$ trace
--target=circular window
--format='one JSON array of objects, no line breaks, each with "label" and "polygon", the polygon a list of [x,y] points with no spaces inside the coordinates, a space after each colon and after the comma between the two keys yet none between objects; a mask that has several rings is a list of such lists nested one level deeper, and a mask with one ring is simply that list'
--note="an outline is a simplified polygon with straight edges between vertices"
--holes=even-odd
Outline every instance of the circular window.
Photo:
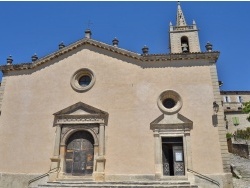
[{"label": "circular window", "polygon": [[79,85],[83,87],[84,87],[88,86],[91,82],[91,80],[90,76],[86,75],[82,76],[79,80]]},{"label": "circular window", "polygon": [[179,94],[176,92],[172,90],[167,90],[163,92],[162,92],[159,97],[157,103],[159,108],[163,113],[168,114],[173,114],[179,112],[182,106],[182,100]]},{"label": "circular window", "polygon": [[73,89],[79,92],[83,92],[88,90],[94,85],[95,79],[94,73],[90,70],[86,68],[78,70],[74,73],[71,79],[71,85]]},{"label": "circular window", "polygon": [[172,98],[168,98],[163,101],[163,106],[168,109],[169,109],[173,108],[176,104],[176,103]]}]

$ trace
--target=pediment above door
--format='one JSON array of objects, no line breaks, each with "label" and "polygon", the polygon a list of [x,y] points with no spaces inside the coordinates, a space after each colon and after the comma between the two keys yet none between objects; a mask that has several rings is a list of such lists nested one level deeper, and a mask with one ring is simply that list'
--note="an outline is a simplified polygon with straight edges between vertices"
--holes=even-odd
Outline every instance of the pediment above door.
[{"label": "pediment above door", "polygon": [[61,124],[80,124],[85,123],[83,124],[89,123],[87,124],[96,123],[102,123],[107,124],[108,117],[108,113],[89,105],[81,102],[79,102],[77,103],[72,105],[53,114],[55,117],[54,125]]},{"label": "pediment above door", "polygon": [[187,118],[182,115],[178,113],[179,114],[175,114],[169,115],[163,114],[157,118],[152,122],[150,124],[150,129],[152,130],[159,129],[157,130],[165,129],[163,130],[168,130],[185,131],[183,130],[190,131],[193,127],[193,122]]}]

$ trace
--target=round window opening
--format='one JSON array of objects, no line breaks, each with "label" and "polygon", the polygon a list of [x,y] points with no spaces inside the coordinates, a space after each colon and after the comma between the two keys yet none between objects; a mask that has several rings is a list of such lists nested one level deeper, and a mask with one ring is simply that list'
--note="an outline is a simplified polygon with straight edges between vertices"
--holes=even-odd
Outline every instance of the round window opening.
[{"label": "round window opening", "polygon": [[72,88],[76,91],[80,92],[84,92],[88,90],[94,85],[95,81],[95,77],[94,73],[90,70],[86,68],[84,68],[75,72],[71,78],[70,85],[71,83]]},{"label": "round window opening", "polygon": [[90,76],[86,75],[82,76],[81,76],[79,80],[79,85],[84,87],[89,85],[91,83],[91,79]]},{"label": "round window opening", "polygon": [[163,101],[163,106],[168,109],[169,109],[173,108],[176,104],[176,103],[172,98],[168,98],[164,100]]},{"label": "round window opening", "polygon": [[165,114],[174,114],[180,111],[180,110],[182,106],[182,100],[180,96],[176,91],[172,90],[165,90],[167,91],[163,91],[158,98],[157,103],[158,106],[161,111]]}]

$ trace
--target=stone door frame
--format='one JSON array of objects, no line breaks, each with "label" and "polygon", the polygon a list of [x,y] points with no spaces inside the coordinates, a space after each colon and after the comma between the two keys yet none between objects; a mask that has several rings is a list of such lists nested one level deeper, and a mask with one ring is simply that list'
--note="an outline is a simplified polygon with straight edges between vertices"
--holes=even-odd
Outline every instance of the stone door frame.
[{"label": "stone door frame", "polygon": [[104,181],[105,157],[105,126],[107,126],[108,118],[108,113],[95,108],[80,102],[73,105],[54,114],[54,127],[56,127],[54,150],[53,156],[51,159],[51,165],[50,169],[59,168],[58,172],[50,174],[49,177],[49,181],[54,181],[60,179],[68,178],[69,174],[66,174],[65,166],[66,143],[69,137],[74,133],[80,131],[86,131],[90,133],[93,137],[94,141],[94,157],[93,172],[92,176],[93,180],[98,181]]},{"label": "stone door frame", "polygon": [[[66,158],[62,161],[64,161],[64,171],[67,175],[78,176],[92,176],[94,167],[95,154],[94,150],[95,148],[94,147],[96,142],[93,136],[90,131],[86,131],[85,129],[81,130],[73,131],[75,130],[70,130],[67,132],[71,132],[68,136],[67,134],[67,138],[64,142],[65,148],[65,152],[66,152],[64,156]],[[90,155],[90,159],[92,164],[92,169],[90,169],[84,168],[82,172],[77,172],[76,174],[75,170],[79,170],[79,166],[76,167],[78,168],[74,168],[74,164],[76,163],[76,158],[77,160],[78,163],[80,159],[81,167],[85,167],[89,166],[87,162],[89,161],[88,158],[87,154],[90,154],[90,149],[92,155]],[[76,147],[71,144],[71,149],[68,148],[69,144],[69,139],[73,142],[75,143],[75,139],[78,140],[77,143],[79,143],[79,138],[80,139],[80,145],[76,145],[80,147]],[[78,159],[78,158],[79,157],[75,158],[75,154],[79,153],[85,156],[85,158]],[[70,166],[67,167],[67,160],[68,158],[71,162],[72,159],[72,162]],[[76,133],[80,133],[81,136],[79,137],[79,134],[72,139],[71,139]],[[84,147],[83,149],[81,144],[87,144],[83,146],[88,146],[88,149]],[[71,153],[73,154],[71,155],[69,155],[67,159],[67,155],[67,154]],[[71,170],[67,172],[67,168],[69,167],[70,169]],[[88,173],[89,170],[93,171],[90,173]],[[85,166],[81,166],[84,162]],[[91,148],[89,148],[89,143],[91,146]],[[68,152],[68,150],[72,150],[69,153]],[[85,140],[83,143],[83,139]]]},{"label": "stone door frame", "polygon": [[[191,130],[193,126],[193,122],[186,118],[180,114],[167,115],[163,114],[162,114],[150,124],[150,129],[153,130],[154,142],[155,154],[154,152],[155,158],[155,179],[158,180],[177,180],[188,179],[187,167],[192,169],[192,160],[191,143],[190,130]],[[167,176],[163,175],[163,169],[162,148],[162,138],[164,138],[165,137],[182,137],[183,141],[184,164],[185,166],[185,175],[183,176]]]}]

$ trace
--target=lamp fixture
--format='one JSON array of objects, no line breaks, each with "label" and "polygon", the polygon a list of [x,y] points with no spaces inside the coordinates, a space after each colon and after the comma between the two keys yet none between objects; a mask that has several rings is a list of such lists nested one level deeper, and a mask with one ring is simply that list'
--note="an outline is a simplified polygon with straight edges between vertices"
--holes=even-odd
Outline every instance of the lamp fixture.
[{"label": "lamp fixture", "polygon": [[213,103],[213,109],[216,114],[219,110],[219,106],[216,102],[215,100]]}]

